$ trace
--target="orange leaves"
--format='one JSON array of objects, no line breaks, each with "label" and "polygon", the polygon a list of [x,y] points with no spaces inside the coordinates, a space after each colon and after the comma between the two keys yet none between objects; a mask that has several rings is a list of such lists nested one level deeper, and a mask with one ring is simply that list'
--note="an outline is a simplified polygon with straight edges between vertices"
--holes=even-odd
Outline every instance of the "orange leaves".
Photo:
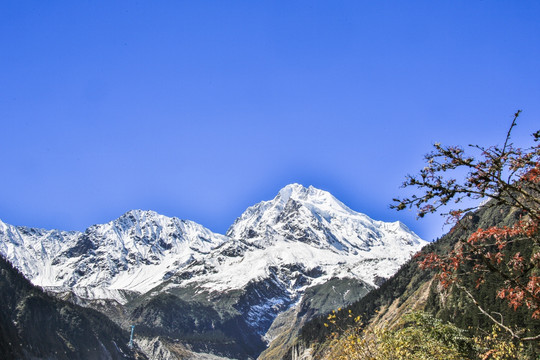
[{"label": "orange leaves", "polygon": [[510,228],[505,226],[503,227],[492,227],[485,229],[480,228],[470,235],[468,239],[468,243],[473,244],[492,238],[499,242],[498,243],[499,249],[502,249],[504,247],[504,243],[500,242],[500,241],[512,236],[512,232]]},{"label": "orange leaves", "polygon": [[524,269],[524,259],[519,252],[518,252],[514,254],[514,255],[508,263],[509,267],[511,267],[513,270],[522,272]]},{"label": "orange leaves", "polygon": [[529,238],[538,233],[538,222],[530,220],[521,220],[510,227],[505,226],[501,227],[496,226],[485,229],[480,228],[468,237],[468,243],[474,245],[492,239],[494,239],[499,250],[502,250],[506,245],[505,240],[511,237],[523,236]]},{"label": "orange leaves", "polygon": [[449,258],[449,265],[452,270],[457,270],[461,263],[461,256],[453,256]]},{"label": "orange leaves", "polygon": [[499,298],[507,300],[510,307],[511,307],[515,310],[519,307],[524,305],[528,308],[534,310],[532,316],[534,319],[540,319],[540,276],[530,276],[528,279],[528,283],[524,286],[511,287],[509,286],[500,289],[497,295]]},{"label": "orange leaves", "polygon": [[505,279],[497,293],[497,297],[506,301],[515,310],[521,306],[525,306],[533,311],[532,318],[540,318],[540,278],[538,269],[540,264],[540,251],[534,250],[526,257],[520,252],[511,253],[507,245],[516,241],[527,241],[532,246],[540,235],[538,221],[521,219],[512,226],[492,227],[485,229],[481,228],[475,231],[468,237],[466,242],[459,242],[454,249],[446,254],[427,253],[419,259],[419,266],[423,269],[430,269],[438,271],[437,277],[441,285],[446,288],[455,283],[460,284],[460,276],[476,273],[476,289],[484,283],[484,273],[489,272],[497,272]]},{"label": "orange leaves", "polygon": [[419,265],[421,269],[432,269],[440,271],[437,277],[440,283],[444,288],[448,288],[454,282],[455,278],[453,275],[453,271],[457,270],[460,264],[460,260],[459,257],[453,256],[450,261],[449,258],[443,257],[433,253],[430,253],[425,255],[421,261],[419,261]]},{"label": "orange leaves", "polygon": [[508,305],[515,310],[522,305],[527,304],[530,309],[532,304],[526,300],[526,292],[522,289],[512,287],[508,287],[500,290],[498,294],[498,298],[505,299],[508,301]]},{"label": "orange leaves", "polygon": [[529,278],[529,282],[528,282],[526,287],[529,292],[534,296],[536,297],[540,296],[540,276],[532,276]]},{"label": "orange leaves", "polygon": [[540,162],[536,162],[535,166],[524,174],[521,178],[524,181],[526,181],[537,184],[540,182]]},{"label": "orange leaves", "polygon": [[437,254],[433,253],[428,253],[430,254],[425,255],[423,259],[424,260],[421,260],[419,265],[421,269],[433,269],[439,267],[441,263],[441,259]]},{"label": "orange leaves", "polygon": [[535,267],[540,268],[540,251],[539,251],[535,253],[531,256],[531,263],[534,264]]},{"label": "orange leaves", "polygon": [[[486,274],[495,272],[497,281],[498,297],[505,300],[514,310],[523,305],[532,310],[534,318],[540,318],[540,287],[539,283],[540,267],[540,130],[533,134],[535,144],[527,148],[515,148],[510,139],[512,130],[517,124],[518,111],[515,115],[502,146],[487,146],[471,145],[467,151],[458,146],[444,146],[438,143],[434,144],[434,150],[425,156],[426,166],[416,175],[408,175],[403,186],[416,188],[417,192],[408,198],[396,199],[391,207],[400,210],[415,208],[419,218],[431,213],[446,211],[447,224],[456,224],[450,232],[470,231],[468,237],[461,239],[455,249],[446,253],[424,255],[418,259],[420,268],[438,271],[438,279],[444,288],[454,284],[467,290],[463,285],[466,279],[476,279],[476,288],[482,286]],[[523,217],[513,225],[473,229],[468,228],[472,223],[465,214],[478,208],[488,209],[509,208]],[[483,200],[482,205],[469,207],[465,205],[454,209],[448,209],[451,204],[467,203],[471,200]]]},{"label": "orange leaves", "polygon": [[492,253],[490,252],[485,255],[486,259],[490,260],[493,263],[500,264],[502,261],[504,257],[502,253],[500,252]]}]

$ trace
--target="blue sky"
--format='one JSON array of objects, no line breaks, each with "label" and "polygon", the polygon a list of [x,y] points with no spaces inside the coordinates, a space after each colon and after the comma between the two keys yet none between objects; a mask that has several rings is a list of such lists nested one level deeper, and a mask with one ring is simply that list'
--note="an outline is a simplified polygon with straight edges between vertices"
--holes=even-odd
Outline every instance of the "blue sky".
[{"label": "blue sky", "polygon": [[428,240],[442,235],[441,221],[436,215],[416,222],[413,212],[396,212],[387,208],[393,197],[403,194],[399,187],[406,174],[417,172],[433,143],[488,145],[501,142],[516,109],[524,110],[513,139],[518,146],[530,143],[530,133],[538,129],[540,110],[540,1],[469,1],[456,1],[4,1],[0,3],[0,158],[0,219],[10,224],[76,230],[114,219],[130,209],[151,209],[163,214],[193,220],[221,234],[250,205],[273,198],[279,189],[292,181],[328,190],[351,208],[384,221],[400,220]]}]

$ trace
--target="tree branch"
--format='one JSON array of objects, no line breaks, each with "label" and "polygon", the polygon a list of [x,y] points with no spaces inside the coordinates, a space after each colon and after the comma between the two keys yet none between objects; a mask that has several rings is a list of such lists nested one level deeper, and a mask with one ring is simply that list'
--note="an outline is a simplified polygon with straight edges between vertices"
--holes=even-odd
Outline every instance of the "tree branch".
[{"label": "tree branch", "polygon": [[[531,341],[535,340],[540,339],[540,334],[535,336],[527,337],[522,337],[515,333],[512,329],[507,326],[503,324],[503,322],[496,319],[490,314],[482,308],[482,307],[474,297],[465,287],[458,283],[455,283],[456,287],[463,291],[479,310],[483,314],[489,318],[494,323],[509,333],[514,338],[521,341]],[[502,315],[500,314],[502,321]]]}]

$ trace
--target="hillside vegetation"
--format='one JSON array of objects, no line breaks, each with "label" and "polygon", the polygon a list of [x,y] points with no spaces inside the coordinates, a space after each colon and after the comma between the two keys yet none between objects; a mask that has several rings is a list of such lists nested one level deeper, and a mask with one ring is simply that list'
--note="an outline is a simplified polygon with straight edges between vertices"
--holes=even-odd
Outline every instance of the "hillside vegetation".
[{"label": "hillside vegetation", "polygon": [[471,146],[480,153],[475,157],[467,155],[461,147],[445,147],[435,143],[435,151],[426,156],[427,165],[418,176],[408,176],[404,185],[417,188],[418,193],[409,198],[395,200],[395,209],[416,208],[420,217],[460,204],[466,199],[492,199],[478,208],[462,206],[457,209],[450,209],[445,214],[455,225],[448,234],[425,248],[379,288],[345,309],[338,309],[305,325],[297,342],[289,351],[289,359],[303,355],[320,359],[540,359],[540,165],[540,131],[533,134],[536,145],[526,149],[514,148],[510,141],[511,132],[519,115],[518,110],[502,146],[483,147]]}]

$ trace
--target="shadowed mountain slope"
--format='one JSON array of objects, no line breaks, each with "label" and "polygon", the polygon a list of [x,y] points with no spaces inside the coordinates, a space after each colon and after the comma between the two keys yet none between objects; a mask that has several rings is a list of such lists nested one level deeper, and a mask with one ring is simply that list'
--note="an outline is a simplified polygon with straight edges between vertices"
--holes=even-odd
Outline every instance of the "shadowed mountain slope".
[{"label": "shadowed mountain slope", "polygon": [[5,360],[12,359],[57,359],[61,360],[86,359],[146,359],[141,354],[128,348],[129,337],[127,331],[123,331],[104,315],[96,311],[84,308],[53,298],[34,286],[27,280],[8,262],[0,256],[0,358]]}]

